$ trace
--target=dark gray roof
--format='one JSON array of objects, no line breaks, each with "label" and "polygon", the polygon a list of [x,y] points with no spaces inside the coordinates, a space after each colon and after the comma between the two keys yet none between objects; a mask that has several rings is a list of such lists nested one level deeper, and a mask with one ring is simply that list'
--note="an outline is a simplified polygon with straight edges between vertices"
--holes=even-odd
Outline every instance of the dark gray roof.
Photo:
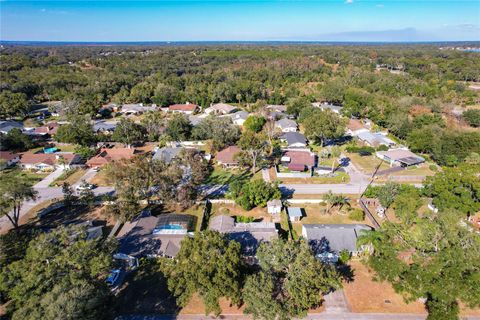
[{"label": "dark gray roof", "polygon": [[179,153],[184,149],[180,147],[164,147],[159,149],[155,152],[155,153],[153,157],[154,160],[160,160],[165,162],[166,163],[171,163],[173,159],[179,155]]},{"label": "dark gray roof", "polygon": [[240,243],[243,253],[249,256],[254,255],[261,242],[268,242],[278,237],[278,233],[274,223],[264,222],[240,223],[235,223],[234,218],[226,215],[220,215],[210,219],[209,229],[218,231],[222,233],[227,233],[230,239],[234,240]]},{"label": "dark gray roof", "polygon": [[4,121],[0,121],[0,131],[6,133],[15,128],[22,130],[24,129],[24,127],[22,123],[15,121],[8,120]]},{"label": "dark gray roof", "polygon": [[138,216],[134,221],[126,223],[120,232],[121,236],[119,238],[119,253],[128,255],[139,258],[146,256],[163,256],[174,257],[180,249],[181,242],[188,234],[152,234],[160,219],[156,216]]},{"label": "dark gray roof", "polygon": [[319,254],[323,252],[339,252],[345,249],[351,252],[356,251],[356,242],[358,237],[362,232],[372,230],[370,226],[363,224],[304,224],[302,232],[308,242],[316,254]]},{"label": "dark gray roof", "polygon": [[286,140],[288,145],[292,145],[297,143],[301,143],[306,145],[307,141],[307,140],[304,135],[298,132],[288,132],[284,134],[279,138]]},{"label": "dark gray roof", "polygon": [[249,114],[248,112],[244,111],[239,111],[229,115],[230,116],[231,116],[233,120],[239,119],[243,119],[246,120],[248,118]]}]

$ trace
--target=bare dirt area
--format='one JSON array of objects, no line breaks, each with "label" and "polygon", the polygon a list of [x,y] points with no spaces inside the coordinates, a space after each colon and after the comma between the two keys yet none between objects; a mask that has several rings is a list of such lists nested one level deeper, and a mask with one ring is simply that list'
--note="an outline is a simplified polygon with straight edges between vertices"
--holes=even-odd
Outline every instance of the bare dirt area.
[{"label": "bare dirt area", "polygon": [[[205,315],[205,306],[202,300],[198,294],[195,294],[191,299],[187,305],[180,311],[179,315],[187,315],[194,314]],[[243,311],[245,307],[244,305],[239,307],[235,305],[231,304],[231,302],[225,298],[221,298],[219,301],[222,312],[222,314],[227,315],[243,315]]]},{"label": "bare dirt area", "polygon": [[424,304],[420,302],[405,303],[402,296],[396,293],[390,283],[386,282],[375,282],[373,278],[375,274],[359,261],[351,261],[351,265],[354,275],[354,280],[348,283],[344,283],[344,292],[353,312],[364,313],[407,313],[426,314]]},{"label": "bare dirt area", "polygon": [[256,207],[249,211],[247,211],[235,204],[219,204],[217,203],[212,205],[211,216],[214,216],[223,214],[231,216],[239,216],[252,217],[256,220],[260,221],[265,221],[267,222],[272,221],[272,216],[268,213],[266,208]]}]

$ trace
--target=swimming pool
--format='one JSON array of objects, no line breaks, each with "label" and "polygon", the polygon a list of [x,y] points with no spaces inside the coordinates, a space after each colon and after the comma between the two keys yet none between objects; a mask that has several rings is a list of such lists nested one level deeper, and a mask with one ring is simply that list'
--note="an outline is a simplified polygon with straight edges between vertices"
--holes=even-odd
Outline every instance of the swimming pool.
[{"label": "swimming pool", "polygon": [[54,153],[59,150],[57,149],[59,148],[54,147],[50,147],[52,148],[44,148],[43,151],[45,154],[49,154]]},{"label": "swimming pool", "polygon": [[185,234],[189,231],[181,225],[179,224],[163,224],[165,225],[160,225],[155,228],[152,233],[155,234]]},{"label": "swimming pool", "polygon": [[177,230],[184,229],[184,227],[182,225],[178,224],[167,224],[158,226],[157,227],[156,229],[173,230]]}]

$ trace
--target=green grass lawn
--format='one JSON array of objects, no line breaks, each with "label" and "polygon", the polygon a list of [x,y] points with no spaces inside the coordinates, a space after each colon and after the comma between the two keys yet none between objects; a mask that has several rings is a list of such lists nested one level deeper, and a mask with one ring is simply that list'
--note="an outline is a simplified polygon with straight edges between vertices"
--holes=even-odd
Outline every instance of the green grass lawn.
[{"label": "green grass lawn", "polygon": [[55,186],[60,186],[64,183],[66,182],[71,185],[79,181],[81,177],[85,174],[87,170],[78,168],[79,169],[74,169],[66,171],[50,184],[50,186],[54,187]]},{"label": "green grass lawn", "polygon": [[[355,153],[349,153],[346,155],[358,169],[363,171],[365,173],[369,174],[373,173],[378,165],[380,164],[381,160],[375,156],[374,155],[368,156],[360,156],[359,154]],[[378,170],[383,170],[388,169],[391,167],[385,162],[383,162]]]},{"label": "green grass lawn", "polygon": [[40,181],[50,174],[50,172],[38,172],[24,171],[17,168],[13,168],[11,169],[7,169],[0,171],[0,175],[12,174],[20,176],[25,177],[32,186]]},{"label": "green grass lawn", "polygon": [[[250,171],[248,171],[237,169],[224,169],[218,166],[215,166],[212,172],[205,182],[205,184],[210,185],[226,185],[238,180],[248,180],[252,175]],[[260,176],[261,178],[261,171]]]},{"label": "green grass lawn", "polygon": [[340,184],[347,183],[351,180],[348,174],[344,172],[337,172],[336,176],[331,177],[327,176],[314,176],[307,178],[281,178],[279,183],[292,184]]}]

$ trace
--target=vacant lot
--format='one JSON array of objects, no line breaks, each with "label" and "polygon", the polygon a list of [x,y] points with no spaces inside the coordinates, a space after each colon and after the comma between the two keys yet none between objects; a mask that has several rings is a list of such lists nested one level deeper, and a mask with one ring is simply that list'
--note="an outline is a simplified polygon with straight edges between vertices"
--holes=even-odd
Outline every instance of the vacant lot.
[{"label": "vacant lot", "polygon": [[[374,155],[368,156],[360,156],[359,154],[355,153],[348,153],[346,155],[357,168],[367,174],[372,174],[376,169],[381,162],[381,160],[375,156]],[[382,170],[389,169],[390,167],[387,163],[383,162],[378,170]]]},{"label": "vacant lot", "polygon": [[344,172],[337,172],[335,176],[314,176],[307,178],[280,178],[276,179],[281,183],[288,184],[340,184],[347,183],[351,180],[348,174]]},{"label": "vacant lot", "polygon": [[243,208],[238,205],[234,204],[224,204],[216,203],[212,205],[211,213],[210,217],[223,214],[231,216],[240,216],[253,217],[257,221],[272,221],[272,216],[268,213],[266,208],[256,207],[249,211],[244,210]]},{"label": "vacant lot", "polygon": [[226,185],[238,180],[244,181],[251,177],[251,172],[243,170],[235,169],[224,169],[219,166],[214,166],[214,169],[210,175],[205,182],[205,184],[210,185]]},{"label": "vacant lot", "polygon": [[359,261],[351,261],[350,265],[353,269],[354,279],[351,283],[344,283],[344,292],[353,312],[368,313],[426,313],[423,303],[419,302],[405,303],[402,297],[394,291],[393,287],[387,282],[377,282],[373,280],[374,273]]}]

